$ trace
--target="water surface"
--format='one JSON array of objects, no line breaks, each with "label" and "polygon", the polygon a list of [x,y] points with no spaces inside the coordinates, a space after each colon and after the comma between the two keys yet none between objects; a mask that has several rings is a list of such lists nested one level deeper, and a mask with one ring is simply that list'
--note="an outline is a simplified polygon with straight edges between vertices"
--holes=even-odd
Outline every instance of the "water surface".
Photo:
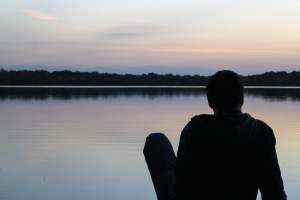
[{"label": "water surface", "polygon": [[[156,199],[153,187],[142,152],[145,139],[149,133],[158,131],[166,134],[171,141],[176,153],[181,131],[192,116],[200,114],[212,114],[212,110],[208,106],[204,88],[173,87],[149,88],[108,88],[104,87],[76,88],[50,88],[0,88],[0,200],[17,200],[54,199],[59,200],[78,199],[87,200],[91,199],[114,200],[120,199],[129,200],[145,200]],[[246,88],[244,111],[256,118],[264,121],[273,128],[277,141],[277,151],[288,199],[296,200],[300,198],[300,142],[300,88]]]}]

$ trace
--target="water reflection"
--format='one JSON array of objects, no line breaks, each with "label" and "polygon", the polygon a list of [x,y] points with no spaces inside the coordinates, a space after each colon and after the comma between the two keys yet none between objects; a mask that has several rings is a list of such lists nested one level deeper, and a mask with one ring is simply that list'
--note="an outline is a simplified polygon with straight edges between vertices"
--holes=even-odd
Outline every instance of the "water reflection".
[{"label": "water reflection", "polygon": [[[50,98],[53,99],[63,100],[86,99],[92,99],[96,100],[100,98],[132,98],[139,97],[151,99],[164,98],[192,97],[197,97],[205,95],[205,88],[169,88],[165,87],[159,88],[94,88],[52,88],[46,87],[48,88],[0,88],[0,100],[14,100],[18,99],[23,100],[46,100]],[[245,88],[245,94],[247,97],[260,98],[267,101],[300,101],[300,88],[284,88],[286,89],[278,88]]]}]

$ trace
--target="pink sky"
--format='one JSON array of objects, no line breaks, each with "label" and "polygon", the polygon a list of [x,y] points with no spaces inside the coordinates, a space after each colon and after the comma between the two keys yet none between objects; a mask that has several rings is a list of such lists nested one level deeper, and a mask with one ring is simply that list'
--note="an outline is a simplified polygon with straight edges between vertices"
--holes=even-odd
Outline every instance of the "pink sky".
[{"label": "pink sky", "polygon": [[109,68],[146,67],[157,66],[169,68],[202,68],[212,70],[228,69],[253,74],[268,71],[286,71],[299,70],[300,56],[300,2],[293,2],[281,0],[276,2],[269,0],[263,2],[256,0],[247,0],[242,2],[234,0],[224,2],[219,0],[209,2],[186,0],[167,1],[163,2],[157,0],[140,2],[138,5],[134,0],[102,2],[86,1],[75,4],[71,0],[61,1],[55,0],[50,3],[30,1],[13,0],[8,2],[1,8],[0,61],[0,67],[19,66],[55,66],[63,68],[70,67],[85,68],[102,67]]}]

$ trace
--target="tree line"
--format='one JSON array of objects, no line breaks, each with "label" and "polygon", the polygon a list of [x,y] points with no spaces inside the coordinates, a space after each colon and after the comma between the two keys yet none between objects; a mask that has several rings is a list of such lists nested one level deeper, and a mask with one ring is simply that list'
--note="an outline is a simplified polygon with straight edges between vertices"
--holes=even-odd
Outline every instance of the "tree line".
[{"label": "tree line", "polygon": [[[31,70],[14,71],[12,70],[8,71],[1,69],[0,72],[0,85],[83,85],[106,86],[205,86],[210,76],[190,75],[186,75],[160,74],[152,73],[137,75],[127,74],[123,75],[114,73],[82,72],[78,71],[74,72],[66,70],[50,72],[43,70],[29,71]],[[257,75],[241,76],[245,86],[300,86],[300,71],[294,71],[290,73],[284,71],[276,72],[272,71]]]}]

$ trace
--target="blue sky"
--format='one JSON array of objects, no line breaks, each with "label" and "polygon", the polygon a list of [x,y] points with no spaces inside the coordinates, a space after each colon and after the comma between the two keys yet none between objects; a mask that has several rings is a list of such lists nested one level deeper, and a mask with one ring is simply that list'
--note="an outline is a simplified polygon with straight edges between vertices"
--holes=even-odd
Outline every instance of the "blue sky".
[{"label": "blue sky", "polygon": [[147,1],[127,0],[94,1],[90,0],[81,1],[67,0],[62,1],[10,0],[1,3],[0,14],[0,66],[4,67],[15,66],[48,66],[84,68],[124,68],[133,67],[142,68],[154,66],[158,66],[172,69],[201,68],[212,70],[230,69],[238,72],[257,73],[268,71],[286,71],[299,70],[300,52],[300,1],[266,0],[267,1],[249,0],[242,1],[234,0],[225,1],[215,0],[208,1],[184,0]]}]

